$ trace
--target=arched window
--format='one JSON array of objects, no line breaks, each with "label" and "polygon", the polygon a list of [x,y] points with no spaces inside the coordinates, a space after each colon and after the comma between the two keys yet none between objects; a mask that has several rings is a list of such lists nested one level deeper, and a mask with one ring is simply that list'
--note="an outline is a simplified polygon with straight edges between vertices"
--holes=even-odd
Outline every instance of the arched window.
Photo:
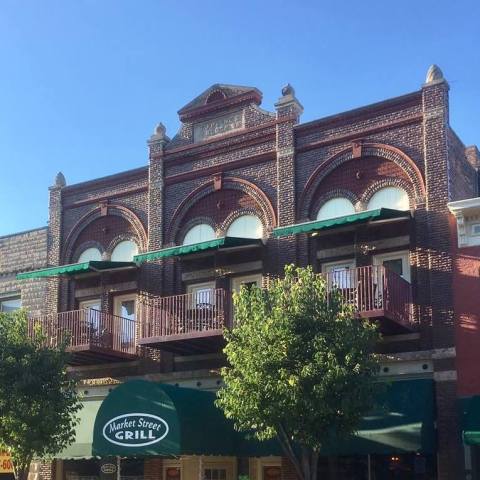
[{"label": "arched window", "polygon": [[81,263],[91,261],[101,261],[102,259],[102,255],[99,249],[94,247],[90,247],[90,248],[85,249],[81,254],[78,259],[78,263]]},{"label": "arched window", "polygon": [[129,262],[133,261],[133,257],[138,254],[138,247],[136,243],[130,240],[126,240],[118,243],[113,250],[111,256],[111,261],[125,262]]},{"label": "arched window", "polygon": [[185,235],[183,242],[184,245],[192,244],[215,239],[216,237],[214,229],[210,225],[206,224],[200,224],[191,228]]},{"label": "arched window", "polygon": [[410,207],[408,194],[404,189],[397,187],[385,187],[376,192],[371,198],[368,203],[368,209],[371,210],[382,208],[387,208],[399,210],[409,210]]},{"label": "arched window", "polygon": [[343,216],[353,214],[355,213],[355,209],[351,201],[346,198],[340,197],[338,198],[334,198],[329,200],[322,205],[317,215],[317,220],[324,220]]},{"label": "arched window", "polygon": [[244,215],[239,217],[232,222],[228,228],[227,232],[227,236],[233,237],[248,238],[256,238],[254,239],[262,238],[263,234],[263,226],[261,220],[257,216],[253,215]]}]

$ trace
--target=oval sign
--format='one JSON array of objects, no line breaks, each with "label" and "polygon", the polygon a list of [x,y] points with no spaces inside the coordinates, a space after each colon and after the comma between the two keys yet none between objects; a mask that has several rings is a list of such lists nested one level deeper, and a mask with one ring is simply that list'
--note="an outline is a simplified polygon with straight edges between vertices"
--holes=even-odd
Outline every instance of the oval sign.
[{"label": "oval sign", "polygon": [[112,474],[116,472],[117,468],[115,464],[109,463],[105,463],[104,465],[103,463],[100,469],[102,473],[107,474]]},{"label": "oval sign", "polygon": [[131,413],[118,416],[110,420],[104,425],[102,433],[104,437],[107,441],[116,445],[135,448],[154,444],[162,440],[169,433],[169,426],[165,420],[155,415],[142,413]]}]

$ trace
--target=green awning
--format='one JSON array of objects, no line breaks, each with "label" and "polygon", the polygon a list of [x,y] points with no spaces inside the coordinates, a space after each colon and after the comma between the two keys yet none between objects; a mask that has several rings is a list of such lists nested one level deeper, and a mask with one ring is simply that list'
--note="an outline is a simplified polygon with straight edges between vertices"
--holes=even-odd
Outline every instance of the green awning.
[{"label": "green awning", "polygon": [[401,218],[410,218],[410,212],[384,208],[373,210],[369,210],[349,215],[323,220],[312,221],[303,223],[290,225],[283,227],[276,227],[271,234],[275,237],[281,237],[285,236],[331,229],[339,227],[343,227],[350,226],[383,220],[387,220]]},{"label": "green awning", "polygon": [[28,272],[19,273],[16,278],[19,280],[28,279],[34,279],[38,278],[62,275],[74,275],[82,273],[95,272],[102,272],[119,269],[132,268],[137,266],[134,262],[123,262],[101,261],[87,261],[89,262],[84,262],[59,266],[46,268]]},{"label": "green awning", "polygon": [[102,403],[102,400],[85,400],[83,403],[83,409],[78,413],[80,420],[76,427],[76,433],[75,442],[73,443],[59,454],[56,455],[56,458],[63,459],[83,459],[92,457],[93,427],[98,411]]},{"label": "green awning", "polygon": [[111,392],[102,404],[95,421],[93,439],[93,455],[98,456],[146,456],[150,455],[171,456],[192,454],[205,455],[234,455],[237,450],[237,436],[232,424],[214,404],[216,393],[184,388],[141,380],[134,380],[121,385]]},{"label": "green awning", "polygon": [[[246,439],[244,434],[235,431],[232,424],[214,404],[215,396],[212,392],[183,388],[140,380],[134,380],[117,387],[104,401],[95,420],[93,439],[93,456],[142,456],[155,455],[164,456],[191,455],[218,455],[254,456],[282,455],[281,449],[276,440],[262,442]],[[357,434],[346,440],[333,439],[322,450],[323,455],[386,454],[414,452],[430,453],[435,450],[433,380],[403,380],[388,385],[377,400],[378,405],[363,421]]]},{"label": "green awning", "polygon": [[166,248],[137,255],[134,257],[134,261],[138,264],[163,258],[179,256],[191,254],[199,252],[220,249],[249,246],[262,245],[262,239],[231,237],[227,236],[193,244]]},{"label": "green awning", "polygon": [[480,396],[474,396],[465,398],[460,401],[463,435],[464,443],[470,445],[480,445]]}]

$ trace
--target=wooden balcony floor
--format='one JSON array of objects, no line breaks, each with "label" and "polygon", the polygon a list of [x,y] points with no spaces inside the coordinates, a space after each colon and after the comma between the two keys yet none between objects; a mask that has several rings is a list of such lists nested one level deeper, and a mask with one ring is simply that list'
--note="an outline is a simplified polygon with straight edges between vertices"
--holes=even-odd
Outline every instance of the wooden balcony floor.
[{"label": "wooden balcony floor", "polygon": [[68,363],[73,366],[90,365],[105,363],[110,363],[134,360],[134,359],[138,358],[136,354],[129,353],[113,350],[108,347],[99,346],[94,344],[87,344],[83,345],[79,345],[67,347],[67,350],[71,355]]},{"label": "wooden balcony floor", "polygon": [[225,344],[222,329],[210,329],[208,330],[193,331],[188,333],[173,334],[164,336],[153,336],[139,339],[138,344],[143,346],[162,350],[181,355],[189,355],[219,352]]}]

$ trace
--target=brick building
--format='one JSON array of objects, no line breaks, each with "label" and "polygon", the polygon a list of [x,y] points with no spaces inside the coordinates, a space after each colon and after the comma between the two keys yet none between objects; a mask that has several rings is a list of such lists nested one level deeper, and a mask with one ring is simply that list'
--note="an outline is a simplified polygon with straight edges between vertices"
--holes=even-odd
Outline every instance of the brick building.
[{"label": "brick building", "polygon": [[[432,66],[420,91],[307,123],[299,122],[303,109],[291,85],[284,88],[273,113],[260,108],[262,94],[257,88],[215,84],[178,111],[182,127],[171,140],[160,123],[148,141],[149,166],[69,186],[61,173],[50,190],[47,268],[24,266],[18,278],[32,288],[47,288],[46,302],[41,309],[32,295],[24,302],[54,341],[66,331],[72,332],[72,371],[84,393],[86,406],[76,443],[45,471],[59,480],[109,475],[113,469],[90,459],[94,419],[102,415],[102,404],[121,391],[130,396],[127,380],[142,379],[204,391],[217,389],[221,383],[218,369],[223,365],[222,328],[232,321],[231,293],[243,284],[265,284],[270,276],[280,274],[285,264],[311,265],[344,292],[346,300],[354,303],[361,317],[375,319],[384,336],[377,349],[382,355],[381,377],[391,381],[394,403],[402,399],[383,430],[366,425],[363,431],[371,444],[368,451],[353,449],[322,457],[320,468],[327,478],[465,478],[465,462],[457,404],[458,379],[475,378],[475,371],[456,372],[460,368],[455,347],[456,319],[459,309],[452,287],[457,259],[453,222],[447,204],[477,196],[479,154],[475,147],[466,148],[449,125],[449,86],[438,67]],[[211,480],[231,480],[240,472],[256,479],[292,478],[292,469],[281,455],[235,454],[192,456],[186,447],[171,459],[160,455],[122,461],[122,475],[155,479],[204,478]],[[161,392],[176,409],[179,401],[167,387]],[[111,455],[127,456],[111,447]]]}]

